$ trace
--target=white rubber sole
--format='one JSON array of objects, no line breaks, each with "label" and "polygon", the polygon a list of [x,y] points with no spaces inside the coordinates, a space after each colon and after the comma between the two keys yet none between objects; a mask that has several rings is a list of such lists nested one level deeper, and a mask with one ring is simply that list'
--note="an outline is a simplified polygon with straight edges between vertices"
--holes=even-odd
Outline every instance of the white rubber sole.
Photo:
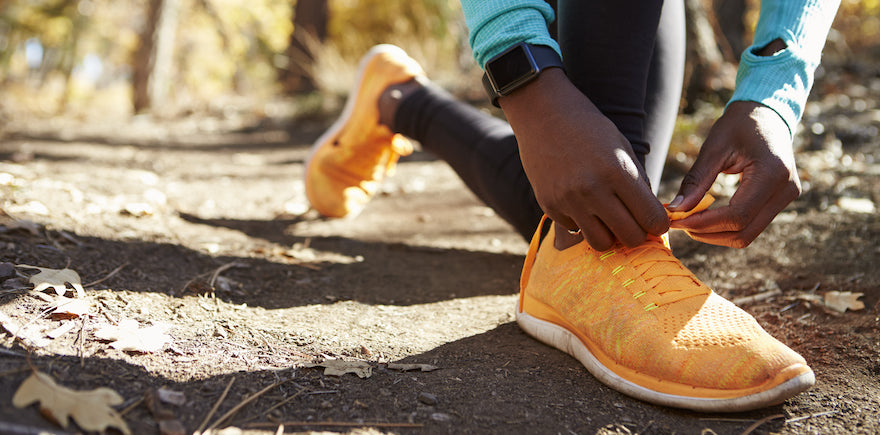
[{"label": "white rubber sole", "polygon": [[812,371],[802,374],[766,391],[742,397],[720,399],[698,398],[667,394],[645,388],[620,377],[599,362],[578,337],[563,327],[534,317],[520,310],[517,303],[516,318],[517,322],[524,331],[538,340],[572,356],[582,363],[591,374],[604,384],[626,395],[654,404],[703,412],[739,412],[757,409],[775,405],[808,389],[815,384],[815,376]]}]

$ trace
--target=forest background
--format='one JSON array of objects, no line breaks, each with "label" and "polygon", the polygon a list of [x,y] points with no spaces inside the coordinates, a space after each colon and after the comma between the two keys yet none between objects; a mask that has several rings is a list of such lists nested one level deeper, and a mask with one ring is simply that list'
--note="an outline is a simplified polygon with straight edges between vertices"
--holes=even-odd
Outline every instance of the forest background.
[{"label": "forest background", "polygon": [[[4,0],[0,2],[0,115],[45,117],[63,114],[105,120],[149,113],[166,118],[196,113],[281,118],[318,115],[336,111],[353,77],[357,59],[373,44],[388,42],[402,46],[424,65],[432,78],[461,98],[482,103],[478,68],[471,58],[459,2],[449,0],[403,1],[361,0],[46,0],[16,1]],[[693,113],[699,100],[721,105],[732,87],[738,55],[750,39],[759,4],[757,0],[687,0],[689,46],[686,90],[683,96],[683,111]],[[828,42],[842,55],[873,45],[880,39],[880,0],[844,0]]]}]

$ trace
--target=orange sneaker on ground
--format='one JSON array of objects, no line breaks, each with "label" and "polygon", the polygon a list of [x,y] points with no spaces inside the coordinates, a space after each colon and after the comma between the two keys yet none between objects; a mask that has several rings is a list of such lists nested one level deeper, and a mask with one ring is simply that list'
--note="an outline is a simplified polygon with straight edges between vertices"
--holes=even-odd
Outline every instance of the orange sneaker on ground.
[{"label": "orange sneaker on ground", "polygon": [[539,340],[574,356],[600,381],[625,394],[654,404],[711,412],[732,412],[749,410],[777,404],[811,387],[815,382],[814,374],[801,356],[765,332],[753,317],[716,294],[699,280],[672,255],[665,238],[653,238],[637,248],[616,247],[604,252],[593,251],[585,241],[560,252],[553,246],[554,228],[552,224],[543,244],[540,240],[542,223],[532,241],[522,274],[517,320],[522,329]]},{"label": "orange sneaker on ground", "polygon": [[358,77],[340,118],[316,141],[306,162],[305,186],[307,196],[313,208],[327,217],[342,217],[358,214],[376,192],[383,178],[392,173],[400,156],[412,154],[412,144],[401,135],[393,133],[389,128],[379,123],[378,99],[384,90],[391,85],[405,82],[424,74],[422,68],[401,49],[395,46],[386,44],[373,47],[361,60]]}]

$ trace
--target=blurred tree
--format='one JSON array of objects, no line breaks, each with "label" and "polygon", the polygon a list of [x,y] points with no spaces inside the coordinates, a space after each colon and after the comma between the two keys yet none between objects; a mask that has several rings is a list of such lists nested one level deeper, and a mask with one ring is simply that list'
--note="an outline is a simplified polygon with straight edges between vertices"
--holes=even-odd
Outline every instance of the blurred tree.
[{"label": "blurred tree", "polygon": [[316,89],[316,85],[312,77],[315,57],[314,49],[326,40],[328,27],[329,11],[327,0],[297,0],[293,17],[293,31],[290,36],[290,41],[286,51],[287,62],[285,68],[281,68],[279,74],[279,80],[285,93],[292,94],[312,91]]},{"label": "blurred tree", "polygon": [[164,105],[171,85],[171,78],[173,74],[173,62],[180,4],[179,0],[149,0],[147,8],[147,21],[141,33],[140,44],[132,59],[132,81],[133,95],[132,100],[134,111],[138,113]]},{"label": "blurred tree", "polygon": [[722,104],[733,90],[735,79],[735,65],[736,59],[728,47],[726,57],[721,48],[723,46],[729,47],[720,31],[712,8],[707,6],[703,0],[685,0],[685,5],[687,20],[687,48],[683,105],[685,111],[693,110],[697,100],[704,99],[708,96],[719,96]]},{"label": "blurred tree", "polygon": [[715,0],[713,5],[718,24],[723,35],[727,45],[729,46],[733,56],[739,56],[746,47],[746,15],[748,11],[746,0]]}]

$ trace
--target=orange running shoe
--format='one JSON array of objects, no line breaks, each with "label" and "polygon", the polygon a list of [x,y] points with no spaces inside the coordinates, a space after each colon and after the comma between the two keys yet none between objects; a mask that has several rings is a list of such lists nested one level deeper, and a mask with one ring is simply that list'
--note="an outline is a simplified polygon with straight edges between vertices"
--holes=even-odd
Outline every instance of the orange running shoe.
[{"label": "orange running shoe", "polygon": [[424,74],[422,68],[401,49],[392,45],[383,44],[373,47],[360,61],[358,78],[340,117],[315,143],[306,162],[305,184],[306,194],[313,208],[327,217],[343,217],[359,213],[376,192],[382,180],[392,173],[400,156],[412,154],[412,144],[400,134],[395,134],[387,127],[379,123],[378,99],[384,90],[391,85],[405,82]]},{"label": "orange running shoe", "polygon": [[575,357],[600,381],[625,394],[655,404],[708,412],[732,412],[749,410],[777,404],[811,387],[815,382],[814,374],[801,356],[765,332],[752,316],[716,294],[700,281],[673,256],[665,238],[652,238],[637,248],[616,247],[604,252],[593,251],[585,241],[560,252],[553,245],[554,225],[550,229],[543,244],[540,240],[542,222],[531,243],[522,274],[520,298],[517,309],[517,323],[528,333],[543,342]]}]

